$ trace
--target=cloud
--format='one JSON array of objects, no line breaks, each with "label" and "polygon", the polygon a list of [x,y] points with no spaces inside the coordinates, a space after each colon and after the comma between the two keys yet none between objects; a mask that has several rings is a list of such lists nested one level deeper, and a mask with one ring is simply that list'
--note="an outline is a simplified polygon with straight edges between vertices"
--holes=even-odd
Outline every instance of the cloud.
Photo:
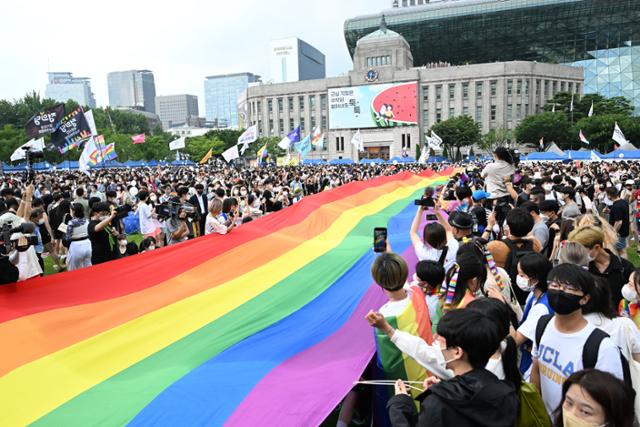
[{"label": "cloud", "polygon": [[44,95],[47,71],[71,71],[76,76],[90,77],[98,105],[108,105],[106,74],[111,71],[134,69],[149,69],[154,71],[157,95],[188,93],[198,95],[203,116],[203,82],[206,75],[246,71],[269,77],[269,42],[273,39],[297,35],[326,54],[327,74],[333,76],[351,69],[351,62],[344,39],[343,26],[345,19],[362,14],[375,13],[389,6],[390,0],[326,0],[321,2],[286,0],[213,1],[197,0],[166,1],[134,0],[114,0],[107,2],[85,2],[69,8],[54,8],[49,1],[37,0],[29,2],[11,2],[5,6],[0,21],[3,65],[0,69],[0,99],[15,99],[34,89]]}]

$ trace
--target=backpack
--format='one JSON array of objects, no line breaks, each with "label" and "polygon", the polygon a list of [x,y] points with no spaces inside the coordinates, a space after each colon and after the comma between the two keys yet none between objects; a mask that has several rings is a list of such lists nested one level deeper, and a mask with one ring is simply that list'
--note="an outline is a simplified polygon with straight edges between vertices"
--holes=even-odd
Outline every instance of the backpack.
[{"label": "backpack", "polygon": [[[610,337],[606,332],[596,327],[586,340],[583,348],[582,355],[583,369],[594,369],[597,363],[599,348],[602,341],[606,338]],[[542,336],[548,324],[554,316],[550,314],[541,317],[536,325],[535,338],[536,347],[539,347]],[[632,384],[631,373],[628,361],[621,351],[620,354],[624,383],[633,389]]]},{"label": "backpack", "polygon": [[541,396],[536,386],[528,382],[522,381],[518,395],[520,404],[516,423],[516,427],[551,427],[552,425]]}]

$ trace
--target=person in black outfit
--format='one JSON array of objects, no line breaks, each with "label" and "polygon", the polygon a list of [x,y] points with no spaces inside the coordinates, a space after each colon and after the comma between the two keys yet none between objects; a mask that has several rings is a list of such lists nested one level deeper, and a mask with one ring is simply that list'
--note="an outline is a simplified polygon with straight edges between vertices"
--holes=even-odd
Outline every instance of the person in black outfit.
[{"label": "person in black outfit", "polygon": [[103,263],[117,258],[117,252],[116,254],[118,231],[109,226],[116,215],[116,210],[107,203],[101,202],[93,205],[91,209],[91,219],[88,226],[88,233],[92,248],[92,258],[91,256],[92,265]]},{"label": "person in black outfit", "polygon": [[430,377],[425,381],[426,391],[417,398],[421,407],[420,415],[416,413],[416,408],[402,381],[396,382],[396,395],[389,400],[387,407],[392,426],[433,426],[480,427],[484,426],[499,427],[515,426],[519,403],[514,387],[507,382],[499,380],[495,375],[484,368],[490,358],[500,346],[501,339],[497,325],[483,313],[468,309],[452,310],[444,315],[437,326],[438,337],[434,342],[442,351],[445,369],[451,369],[455,376],[449,380],[441,381],[434,377]]},{"label": "person in black outfit", "polygon": [[206,217],[208,213],[208,200],[206,194],[204,194],[204,187],[201,183],[195,184],[196,194],[190,197],[189,203],[196,207],[198,215],[197,218],[197,222],[199,229],[197,235],[200,236],[204,235]]},{"label": "person in black outfit", "polygon": [[614,187],[609,187],[606,191],[608,197],[613,203],[610,208],[609,219],[610,226],[611,224],[618,233],[618,240],[615,245],[619,255],[622,256],[627,246],[627,241],[629,234],[629,206],[627,201],[620,198],[618,190]]}]

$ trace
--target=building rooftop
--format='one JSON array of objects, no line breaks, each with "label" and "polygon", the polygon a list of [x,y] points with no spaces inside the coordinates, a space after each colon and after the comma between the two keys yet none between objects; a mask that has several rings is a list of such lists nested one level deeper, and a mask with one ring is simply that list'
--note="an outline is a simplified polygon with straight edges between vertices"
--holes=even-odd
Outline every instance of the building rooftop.
[{"label": "building rooftop", "polygon": [[240,72],[238,73],[223,74],[217,75],[205,76],[205,79],[224,78],[229,77],[242,76],[247,75],[251,75],[258,78],[261,78],[261,76],[254,74],[250,72]]}]

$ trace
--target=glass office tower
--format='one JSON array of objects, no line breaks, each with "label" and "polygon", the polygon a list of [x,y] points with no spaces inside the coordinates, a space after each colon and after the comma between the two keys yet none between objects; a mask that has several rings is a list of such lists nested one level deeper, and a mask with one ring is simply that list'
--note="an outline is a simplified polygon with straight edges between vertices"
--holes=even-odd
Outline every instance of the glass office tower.
[{"label": "glass office tower", "polygon": [[608,97],[621,95],[629,98],[640,113],[640,0],[458,0],[432,3],[408,8],[397,8],[378,14],[353,18],[345,22],[345,38],[352,56],[358,39],[378,28],[383,14],[389,28],[403,35],[410,45],[416,66],[442,61],[456,65],[499,61],[522,60],[575,65],[585,68],[584,93],[596,92]]}]

